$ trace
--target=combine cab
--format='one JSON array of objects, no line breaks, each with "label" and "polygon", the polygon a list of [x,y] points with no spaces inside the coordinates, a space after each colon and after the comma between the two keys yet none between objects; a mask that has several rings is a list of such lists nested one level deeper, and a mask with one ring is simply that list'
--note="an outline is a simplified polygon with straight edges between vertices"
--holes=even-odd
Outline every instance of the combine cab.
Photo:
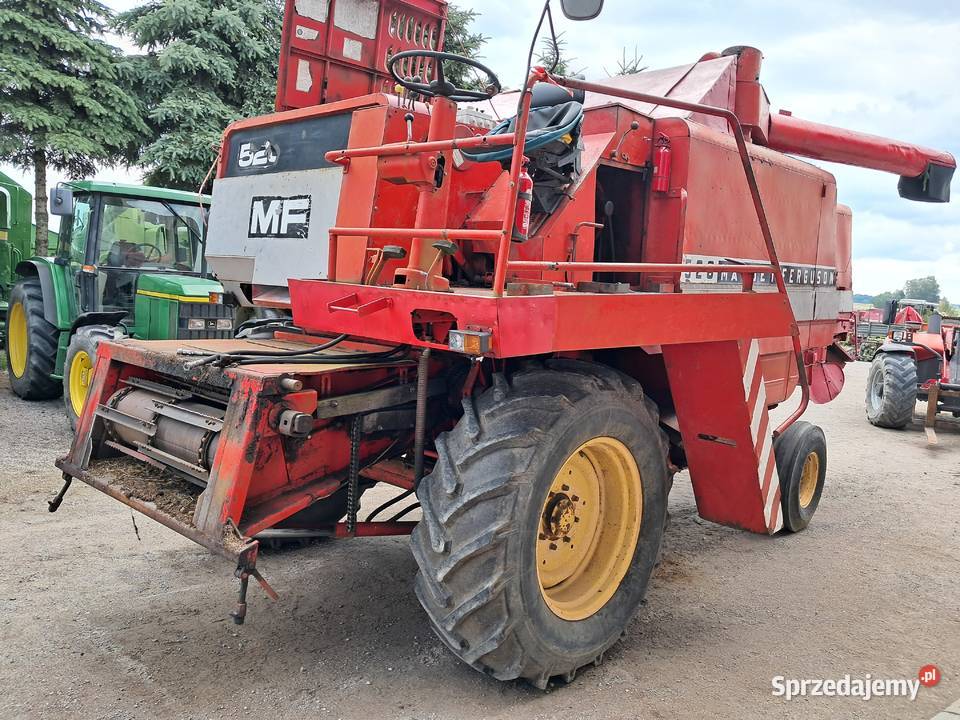
[{"label": "combine cab", "polygon": [[[809,399],[830,400],[842,384],[839,317],[850,308],[849,223],[840,240],[834,176],[787,153],[865,166],[898,174],[904,198],[945,202],[955,161],[943,153],[774,114],[759,82],[761,52],[741,46],[679,67],[594,84],[531,67],[522,91],[502,94],[496,74],[474,60],[423,48],[391,55],[388,67],[402,93],[367,95],[236,123],[225,133],[210,230],[210,259],[220,277],[258,304],[292,309],[293,326],[256,340],[132,340],[102,343],[74,445],[58,463],[67,481],[52,510],[77,478],[222,555],[236,566],[242,589],[234,618],[243,621],[250,577],[274,595],[257,568],[257,533],[287,523],[338,538],[409,533],[419,570],[415,591],[436,633],[466,663],[499,679],[524,678],[541,687],[600,659],[621,634],[645,593],[660,548],[673,475],[688,468],[701,517],[763,535],[804,529],[819,506],[827,467],[824,434],[801,418]],[[395,499],[361,517],[359,496],[377,482],[397,488]],[[455,63],[473,68],[485,90],[456,87],[447,80]],[[562,2],[571,19],[593,18],[602,2]],[[795,396],[799,404],[781,426],[774,425],[768,410]],[[478,101],[501,117],[491,130],[481,126]]]}]

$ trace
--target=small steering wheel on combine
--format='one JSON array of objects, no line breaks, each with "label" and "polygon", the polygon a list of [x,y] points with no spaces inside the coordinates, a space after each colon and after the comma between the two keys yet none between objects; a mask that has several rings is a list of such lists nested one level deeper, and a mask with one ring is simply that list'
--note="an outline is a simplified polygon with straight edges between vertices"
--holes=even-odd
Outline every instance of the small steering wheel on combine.
[{"label": "small steering wheel on combine", "polygon": [[[388,69],[394,80],[406,89],[426,97],[444,97],[454,102],[470,102],[486,100],[501,92],[501,84],[496,75],[487,67],[472,59],[451,53],[422,50],[409,50],[398,53],[389,59]],[[471,90],[458,87],[446,80],[443,70],[443,62],[458,63],[475,69],[485,74],[488,81],[485,91]],[[428,83],[422,81],[417,77],[411,78],[401,77],[398,71],[398,61],[412,58],[408,67],[426,67],[425,63],[416,60],[433,60],[436,68],[436,79]]]},{"label": "small steering wheel on combine", "polygon": [[135,248],[143,254],[144,258],[144,262],[160,262],[162,258],[162,254],[157,246],[146,243],[131,243]]}]

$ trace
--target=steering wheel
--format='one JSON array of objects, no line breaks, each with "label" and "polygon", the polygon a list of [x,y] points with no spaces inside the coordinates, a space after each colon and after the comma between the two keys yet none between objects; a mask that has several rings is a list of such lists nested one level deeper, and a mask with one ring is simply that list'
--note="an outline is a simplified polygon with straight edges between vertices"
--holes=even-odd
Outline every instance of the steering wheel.
[{"label": "steering wheel", "polygon": [[[486,100],[501,92],[501,84],[496,75],[487,67],[473,59],[447,52],[420,50],[409,50],[398,53],[389,59],[388,69],[394,80],[402,87],[426,97],[444,97],[456,102],[466,102]],[[488,81],[486,92],[460,88],[446,80],[443,70],[443,62],[453,62],[473,68],[485,74]],[[408,58],[415,58],[421,60],[434,60],[438,78],[426,84],[417,78],[403,78],[398,73],[397,62]],[[411,60],[410,67],[416,67],[423,64]]]},{"label": "steering wheel", "polygon": [[144,256],[144,262],[159,262],[162,258],[162,254],[157,246],[146,243],[132,243],[132,245],[140,251]]}]

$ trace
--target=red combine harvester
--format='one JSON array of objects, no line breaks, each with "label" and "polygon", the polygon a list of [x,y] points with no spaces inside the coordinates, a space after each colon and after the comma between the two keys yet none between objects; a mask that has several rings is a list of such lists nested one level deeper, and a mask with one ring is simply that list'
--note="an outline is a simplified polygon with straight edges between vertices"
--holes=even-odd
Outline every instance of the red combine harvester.
[{"label": "red combine harvester", "polygon": [[[476,61],[426,48],[392,54],[388,64],[402,95],[371,94],[236,123],[225,134],[210,231],[211,265],[254,303],[291,308],[294,326],[262,339],[103,343],[73,448],[58,464],[66,480],[79,479],[235,562],[242,592],[235,618],[243,620],[249,577],[273,593],[257,571],[258,532],[292,526],[343,538],[410,533],[419,570],[415,591],[439,638],[465,662],[500,679],[524,678],[543,688],[555,675],[568,680],[615,643],[643,597],[661,546],[672,477],[688,468],[699,512],[705,519],[766,535],[804,529],[818,506],[826,473],[826,445],[821,429],[799,420],[810,398],[827,401],[839,391],[846,354],[836,346],[839,317],[850,308],[849,211],[837,204],[834,176],[787,153],[900,174],[901,197],[946,202],[955,162],[949,154],[771,113],[759,78],[761,52],[741,46],[682,67],[590,83],[529,66],[523,91],[504,94],[494,73]],[[361,521],[358,511],[361,492],[378,482],[397,486],[398,496]],[[454,87],[443,70],[453,62],[469,66],[483,76],[483,91]],[[590,19],[600,11],[601,0],[563,0],[568,19]],[[767,411],[798,393],[798,407],[776,428]],[[470,124],[478,102],[501,121],[489,132]],[[402,520],[416,505],[398,506],[415,492],[422,514],[420,523]],[[549,1],[536,31],[553,26]]]}]

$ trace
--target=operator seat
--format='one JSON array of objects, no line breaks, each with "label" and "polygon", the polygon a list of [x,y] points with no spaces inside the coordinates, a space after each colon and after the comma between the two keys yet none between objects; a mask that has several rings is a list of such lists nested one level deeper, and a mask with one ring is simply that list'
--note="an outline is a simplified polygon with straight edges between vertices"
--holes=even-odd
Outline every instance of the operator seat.
[{"label": "operator seat", "polygon": [[[528,170],[534,182],[532,211],[536,213],[552,213],[564,198],[564,191],[580,175],[582,149],[581,134],[585,93],[579,90],[571,91],[550,83],[536,83],[533,87],[524,153],[530,162]],[[463,151],[464,157],[475,162],[499,161],[508,167],[512,153],[512,147],[478,151]],[[495,126],[487,135],[496,135],[514,132],[518,118],[514,116]]]},{"label": "operator seat", "polygon": [[[119,213],[113,220],[109,231],[104,233],[104,241],[111,235],[113,239],[103,264],[112,268],[138,268],[144,263],[144,254],[137,248],[143,241],[143,224],[139,211],[129,208]],[[116,310],[121,309],[128,310],[133,307],[139,273],[120,269],[104,270],[105,278],[102,291],[102,305],[104,309]]]}]

